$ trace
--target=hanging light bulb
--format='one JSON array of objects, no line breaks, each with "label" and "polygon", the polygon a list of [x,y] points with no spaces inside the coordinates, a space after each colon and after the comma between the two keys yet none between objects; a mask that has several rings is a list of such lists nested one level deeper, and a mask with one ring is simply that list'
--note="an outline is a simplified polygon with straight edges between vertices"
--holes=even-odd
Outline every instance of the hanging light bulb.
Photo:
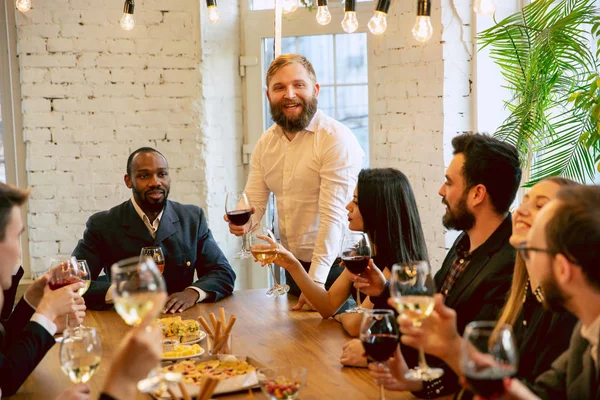
[{"label": "hanging light bulb", "polygon": [[299,5],[299,0],[284,0],[283,2],[282,11],[285,15],[286,14],[292,13],[298,9]]},{"label": "hanging light bulb", "polygon": [[417,13],[417,18],[415,24],[412,29],[413,37],[417,40],[421,42],[426,42],[431,39],[433,33],[433,29],[431,23],[430,17],[431,11],[431,0],[418,0]]},{"label": "hanging light bulb", "polygon": [[16,3],[16,7],[19,11],[24,13],[25,12],[29,11],[31,7],[31,0],[17,0]]},{"label": "hanging light bulb", "polygon": [[345,16],[341,24],[344,31],[348,33],[352,33],[356,31],[358,27],[358,21],[356,15],[356,0],[345,0]]},{"label": "hanging light bulb", "polygon": [[494,0],[475,0],[473,8],[476,13],[485,16],[491,16],[495,13],[496,9],[496,6]]},{"label": "hanging light bulb", "polygon": [[387,27],[387,19],[386,17],[390,7],[391,0],[378,0],[377,6],[375,10],[374,15],[369,21],[368,26],[370,32],[376,35],[381,35],[386,31]]},{"label": "hanging light bulb", "polygon": [[331,15],[327,6],[328,2],[327,0],[318,0],[318,10],[316,15],[316,19],[319,24],[322,25],[326,25],[330,23],[331,19]]},{"label": "hanging light bulb", "polygon": [[128,31],[132,30],[135,26],[135,22],[133,17],[134,7],[134,0],[125,0],[124,7],[124,12],[122,17],[120,21],[120,25],[122,29]]},{"label": "hanging light bulb", "polygon": [[207,0],[208,18],[209,21],[214,24],[218,23],[220,19],[220,15],[217,6],[217,0]]}]

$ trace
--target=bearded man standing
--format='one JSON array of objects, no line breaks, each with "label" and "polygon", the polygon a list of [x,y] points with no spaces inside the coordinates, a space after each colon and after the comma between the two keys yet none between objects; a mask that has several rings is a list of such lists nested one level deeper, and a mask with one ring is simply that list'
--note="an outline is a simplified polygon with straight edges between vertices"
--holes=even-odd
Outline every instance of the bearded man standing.
[{"label": "bearded man standing", "polygon": [[[320,88],[312,64],[304,57],[297,54],[286,54],[276,58],[270,66],[266,76],[267,95],[274,124],[261,136],[252,154],[249,177],[245,189],[248,197],[255,210],[254,221],[260,220],[265,212],[269,196],[272,191],[276,197],[281,243],[300,260],[312,279],[327,288],[332,284],[343,270],[336,262],[342,234],[347,224],[345,205],[351,198],[364,157],[364,153],[350,129],[317,109],[317,100]],[[286,279],[291,288],[290,293],[300,297],[298,304],[292,309],[299,310],[307,301],[286,271]],[[239,236],[249,231],[251,221],[245,226],[239,227],[229,223],[230,232]]]}]

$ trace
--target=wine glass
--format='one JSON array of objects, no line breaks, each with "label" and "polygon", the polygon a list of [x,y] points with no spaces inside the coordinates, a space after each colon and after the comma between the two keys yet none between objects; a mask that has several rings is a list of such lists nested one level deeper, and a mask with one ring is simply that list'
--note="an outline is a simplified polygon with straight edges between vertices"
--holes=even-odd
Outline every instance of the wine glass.
[{"label": "wine glass", "polygon": [[[113,288],[113,298],[116,311],[127,324],[134,326],[139,325],[148,313],[157,307],[157,302],[161,294],[166,291],[164,280],[152,258],[139,256],[125,259],[111,265],[111,280]],[[152,392],[158,390],[163,390],[172,383],[178,383],[181,379],[180,374],[165,373],[159,368],[154,368],[144,380],[138,382],[138,389],[143,392]]]},{"label": "wine glass", "polygon": [[[48,285],[51,290],[56,290],[61,288],[78,282],[84,282],[85,286],[78,290],[78,294],[81,296],[86,292],[90,284],[90,273],[86,263],[85,267],[82,267],[74,257],[72,257],[66,260],[52,259],[51,262],[51,267],[48,273],[49,277]],[[66,326],[69,327],[69,315],[65,315]],[[87,268],[85,270],[81,268]]]},{"label": "wine glass", "polygon": [[[434,300],[433,295],[436,293],[435,284],[432,278],[431,270],[429,262],[425,261],[412,261],[393,265],[390,283],[390,293],[398,313],[411,320],[415,327],[421,326],[423,320],[429,317],[433,311],[434,307]],[[436,379],[440,377],[445,373],[441,368],[430,368],[427,364],[423,348],[419,346],[419,366],[408,371],[405,375],[405,379],[416,381],[426,381]]]},{"label": "wine glass", "polygon": [[479,395],[485,398],[492,398],[504,394],[503,378],[515,376],[518,368],[518,355],[512,328],[506,324],[496,328],[496,322],[488,321],[475,321],[468,324],[464,331],[461,351],[460,368],[471,388]]},{"label": "wine glass", "polygon": [[96,371],[100,363],[102,355],[102,346],[98,335],[95,329],[90,327],[81,326],[75,329],[69,329],[65,330],[60,347],[59,357],[62,370],[74,384],[85,383],[89,381]]},{"label": "wine glass", "polygon": [[157,267],[161,274],[165,273],[164,272],[165,264],[165,258],[162,250],[160,246],[153,246],[149,247],[143,247],[140,254],[140,257],[149,257],[153,259]]},{"label": "wine glass", "polygon": [[[244,226],[250,221],[252,214],[252,206],[245,192],[241,192],[227,192],[225,210],[229,220],[233,224],[237,226]],[[248,250],[248,243],[247,245],[248,237],[246,233],[242,237],[242,250],[234,257],[237,259],[243,259],[250,258],[251,254]]]},{"label": "wine glass", "polygon": [[[399,330],[392,310],[372,309],[364,309],[360,329],[360,338],[369,361],[385,364],[390,357],[394,354],[399,342]],[[385,400],[383,384],[380,384],[380,400]]]},{"label": "wine glass", "polygon": [[[354,274],[360,275],[367,267],[371,258],[372,252],[368,234],[361,232],[349,232],[344,235],[340,251],[340,256],[347,269]],[[348,313],[360,313],[365,310],[361,307],[360,290],[357,288],[357,305],[352,309],[345,311]]]},{"label": "wine glass", "polygon": [[[267,227],[259,226],[249,233],[250,250],[255,259],[267,266],[271,274],[273,281],[273,285],[267,292],[267,296],[274,297],[285,295],[290,289],[287,284],[279,284],[273,269],[273,263],[277,256],[277,246],[274,235]],[[270,243],[267,239],[268,236],[274,243]]]}]

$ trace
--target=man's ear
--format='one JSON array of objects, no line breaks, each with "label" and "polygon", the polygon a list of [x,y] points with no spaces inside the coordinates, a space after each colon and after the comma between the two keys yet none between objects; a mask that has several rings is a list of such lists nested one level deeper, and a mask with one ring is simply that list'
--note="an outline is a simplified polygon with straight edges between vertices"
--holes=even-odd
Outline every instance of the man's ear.
[{"label": "man's ear", "polygon": [[267,88],[265,91],[267,97],[270,103],[270,100],[271,102],[269,91]]},{"label": "man's ear", "polygon": [[578,267],[572,263],[569,259],[560,253],[555,256],[552,268],[555,275],[557,281],[563,285],[568,283],[574,278],[575,274],[575,269]]},{"label": "man's ear", "polygon": [[133,186],[132,183],[130,176],[127,174],[125,174],[124,177],[124,181],[126,185],[129,189],[132,189]]},{"label": "man's ear", "polygon": [[484,185],[480,184],[477,185],[470,189],[469,197],[471,201],[471,205],[474,207],[479,205],[484,202],[487,197],[487,189]]},{"label": "man's ear", "polygon": [[317,83],[315,83],[314,88],[314,96],[317,97],[318,97],[320,90],[320,85]]}]

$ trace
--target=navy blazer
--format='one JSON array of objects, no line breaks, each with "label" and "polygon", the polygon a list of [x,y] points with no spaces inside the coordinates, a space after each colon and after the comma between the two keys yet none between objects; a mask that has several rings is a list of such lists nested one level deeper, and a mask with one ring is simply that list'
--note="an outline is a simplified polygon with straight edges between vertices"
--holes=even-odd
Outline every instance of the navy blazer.
[{"label": "navy blazer", "polygon": [[[165,268],[163,274],[169,294],[182,291],[187,287],[192,285],[207,292],[207,301],[216,301],[231,294],[234,287],[235,275],[228,261],[214,239],[207,225],[203,210],[195,205],[184,205],[168,199],[154,239],[133,206],[132,201],[128,200],[112,209],[94,214],[88,220],[84,234],[72,254],[77,258],[87,260],[94,282],[84,297],[89,308],[97,308],[103,306],[109,283],[95,281],[103,269],[110,279],[110,268],[112,264],[123,259],[139,255],[142,247],[151,246],[160,246],[165,256]],[[198,280],[193,282],[194,272],[197,272]]]}]

